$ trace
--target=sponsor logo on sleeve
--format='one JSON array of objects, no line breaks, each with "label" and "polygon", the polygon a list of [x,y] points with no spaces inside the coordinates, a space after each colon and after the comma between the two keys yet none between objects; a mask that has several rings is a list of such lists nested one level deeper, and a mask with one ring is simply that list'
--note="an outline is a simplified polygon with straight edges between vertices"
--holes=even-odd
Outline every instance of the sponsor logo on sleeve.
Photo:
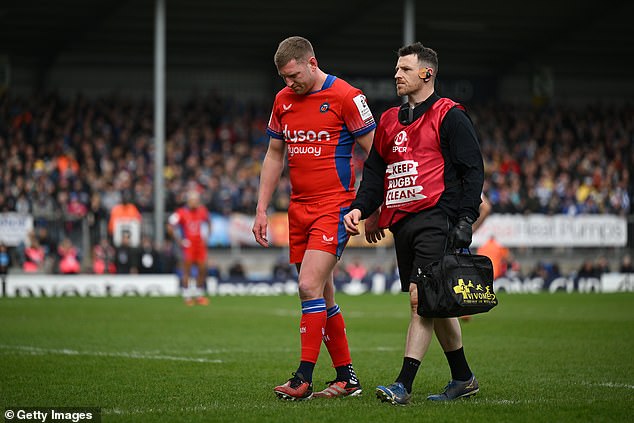
[{"label": "sponsor logo on sleeve", "polygon": [[364,122],[368,123],[374,120],[370,109],[367,103],[366,98],[363,94],[360,94],[353,98],[353,99],[358,111],[360,116]]}]

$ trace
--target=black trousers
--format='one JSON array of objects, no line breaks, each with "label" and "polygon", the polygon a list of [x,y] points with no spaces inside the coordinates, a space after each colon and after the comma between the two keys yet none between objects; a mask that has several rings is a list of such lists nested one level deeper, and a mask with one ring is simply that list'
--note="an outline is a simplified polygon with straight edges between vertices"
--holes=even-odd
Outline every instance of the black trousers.
[{"label": "black trousers", "polygon": [[405,217],[392,226],[389,231],[393,232],[394,238],[398,269],[401,282],[401,290],[408,293],[410,282],[416,279],[418,268],[422,268],[433,261],[438,260],[445,254],[447,247],[448,235],[452,227],[452,223],[446,213],[441,208],[433,207]]}]

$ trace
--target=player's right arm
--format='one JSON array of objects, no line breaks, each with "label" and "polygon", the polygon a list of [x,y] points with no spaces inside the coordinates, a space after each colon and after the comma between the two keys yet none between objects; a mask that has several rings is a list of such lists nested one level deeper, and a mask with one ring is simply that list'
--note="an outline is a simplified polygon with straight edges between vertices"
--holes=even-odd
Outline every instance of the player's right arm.
[{"label": "player's right arm", "polygon": [[283,140],[271,137],[269,142],[269,146],[263,162],[260,178],[258,197],[258,202],[256,208],[256,215],[252,231],[257,243],[267,248],[269,244],[267,237],[267,210],[273,194],[279,182],[284,165],[285,144]]},{"label": "player's right arm", "polygon": [[180,224],[182,219],[180,213],[180,209],[178,209],[168,217],[167,228],[168,235],[171,236],[175,243],[185,248],[189,247],[189,240],[185,239],[182,234],[180,230]]},{"label": "player's right arm", "polygon": [[358,235],[360,232],[358,226],[361,219],[361,213],[360,209],[354,208],[349,211],[343,218],[344,226],[348,234],[352,236]]}]

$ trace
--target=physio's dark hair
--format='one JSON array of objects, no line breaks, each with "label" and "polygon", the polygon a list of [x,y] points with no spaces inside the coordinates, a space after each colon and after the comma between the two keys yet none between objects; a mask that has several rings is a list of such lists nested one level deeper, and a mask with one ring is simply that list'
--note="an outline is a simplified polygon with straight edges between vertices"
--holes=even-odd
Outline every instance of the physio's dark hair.
[{"label": "physio's dark hair", "polygon": [[438,71],[438,57],[436,51],[430,48],[426,47],[420,42],[417,42],[412,44],[401,47],[398,51],[398,56],[400,57],[407,56],[413,54],[417,56],[419,63],[425,66],[430,67],[437,73]]}]

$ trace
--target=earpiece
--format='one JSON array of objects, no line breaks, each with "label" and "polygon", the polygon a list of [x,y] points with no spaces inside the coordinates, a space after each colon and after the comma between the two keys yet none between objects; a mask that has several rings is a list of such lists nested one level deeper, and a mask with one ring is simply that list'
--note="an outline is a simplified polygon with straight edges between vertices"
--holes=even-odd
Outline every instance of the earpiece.
[{"label": "earpiece", "polygon": [[429,81],[433,73],[433,69],[431,68],[424,67],[419,70],[419,78],[425,80],[425,82]]}]

